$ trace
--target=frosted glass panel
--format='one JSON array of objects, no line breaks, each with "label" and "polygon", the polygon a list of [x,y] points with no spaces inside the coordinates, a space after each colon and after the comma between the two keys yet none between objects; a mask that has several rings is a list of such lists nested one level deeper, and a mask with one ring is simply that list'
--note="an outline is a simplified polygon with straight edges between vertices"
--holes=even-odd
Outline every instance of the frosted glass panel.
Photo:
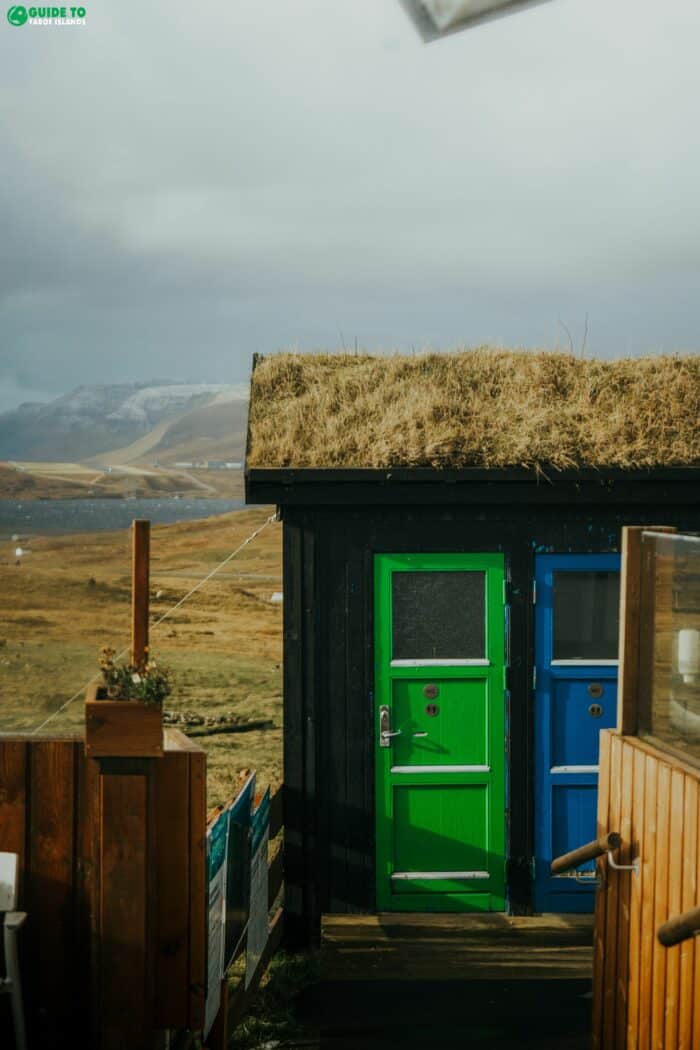
[{"label": "frosted glass panel", "polygon": [[479,659],[485,657],[485,584],[486,574],[482,571],[428,571],[422,572],[396,572],[392,574],[392,621],[393,659]]}]

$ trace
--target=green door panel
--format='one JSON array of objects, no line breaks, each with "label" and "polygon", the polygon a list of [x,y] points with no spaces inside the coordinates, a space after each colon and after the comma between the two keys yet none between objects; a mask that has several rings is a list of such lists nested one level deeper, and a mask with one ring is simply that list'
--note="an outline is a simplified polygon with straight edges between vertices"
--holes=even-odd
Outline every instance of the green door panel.
[{"label": "green door panel", "polygon": [[[406,873],[433,871],[438,873],[467,871],[485,873],[488,863],[488,807],[487,788],[480,784],[467,785],[414,784],[397,786],[394,791],[394,865],[401,878],[392,878],[393,893],[427,890],[440,893],[461,892],[465,886],[457,879],[406,878]],[[488,888],[488,879],[478,879],[480,889]]]},{"label": "green door panel", "polygon": [[[496,911],[505,909],[505,669],[504,560],[501,554],[377,555],[375,561],[375,708],[377,905],[380,910],[432,911]],[[379,719],[383,709],[390,722],[390,736],[382,735]]]},{"label": "green door panel", "polygon": [[[485,764],[488,753],[488,704],[489,684],[487,676],[468,679],[442,679],[433,674],[429,679],[400,679],[392,681],[392,727],[401,730],[401,735],[393,740],[393,763],[401,765],[420,765]],[[427,737],[413,737],[415,732],[427,733]]]}]

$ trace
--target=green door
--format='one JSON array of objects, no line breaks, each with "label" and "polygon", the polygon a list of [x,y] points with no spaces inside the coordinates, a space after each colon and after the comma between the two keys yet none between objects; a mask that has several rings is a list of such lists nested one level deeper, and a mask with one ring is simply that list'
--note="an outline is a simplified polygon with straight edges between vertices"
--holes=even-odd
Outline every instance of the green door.
[{"label": "green door", "polygon": [[379,910],[428,911],[499,911],[505,909],[505,645],[504,560],[501,554],[435,554],[427,555],[377,555],[375,559],[375,705],[377,906]]}]

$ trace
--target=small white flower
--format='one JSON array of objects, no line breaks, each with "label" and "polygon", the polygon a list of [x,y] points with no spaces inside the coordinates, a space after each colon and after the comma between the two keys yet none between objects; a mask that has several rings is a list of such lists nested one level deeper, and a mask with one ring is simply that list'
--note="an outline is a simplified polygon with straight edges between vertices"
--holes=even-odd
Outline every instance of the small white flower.
[{"label": "small white flower", "polygon": [[139,684],[141,681],[141,676],[137,673],[135,673],[131,675],[131,679],[134,684]]}]

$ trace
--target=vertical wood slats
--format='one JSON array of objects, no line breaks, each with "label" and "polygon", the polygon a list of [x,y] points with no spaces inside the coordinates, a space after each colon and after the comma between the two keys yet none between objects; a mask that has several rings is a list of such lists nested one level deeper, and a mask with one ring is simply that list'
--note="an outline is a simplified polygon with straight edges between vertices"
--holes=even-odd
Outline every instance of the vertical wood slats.
[{"label": "vertical wood slats", "polygon": [[642,556],[641,544],[643,531],[651,529],[656,532],[671,533],[676,531],[674,526],[625,526],[622,531],[620,598],[620,625],[619,646],[620,660],[618,682],[618,712],[617,725],[620,732],[626,735],[636,733],[638,726],[638,707],[640,687],[640,627]]},{"label": "vertical wood slats", "polygon": [[[638,1043],[638,1030],[641,969],[643,964],[641,957],[641,918],[642,890],[645,874],[640,868],[639,876],[630,880],[628,976],[626,1030],[627,1046],[636,1050]],[[646,756],[638,750],[633,756],[633,783],[632,824],[635,829],[635,839],[631,843],[629,852],[632,858],[645,855],[645,832],[644,811],[646,796]]]},{"label": "vertical wood slats", "polygon": [[[101,776],[100,761],[85,757],[82,739],[52,739],[0,738],[0,849],[20,854],[20,908],[29,914],[20,939],[22,967],[32,978],[25,981],[26,1009],[34,1047],[71,1045],[78,1024],[81,1034],[94,1049],[124,1045],[123,1022],[146,1014],[151,1007],[141,999],[155,1002],[161,1027],[203,1027],[206,922],[205,753],[185,739],[161,758],[140,763],[152,770],[150,785],[146,775]],[[150,973],[140,975],[132,948],[140,941],[148,945]],[[114,989],[129,1000],[121,1017],[114,1007]],[[111,1010],[98,1008],[101,996],[110,996]],[[107,898],[119,901],[120,919]]]},{"label": "vertical wood slats", "polygon": [[317,604],[315,600],[317,571],[316,562],[316,546],[314,534],[306,531],[303,537],[303,575],[302,579],[303,591],[303,673],[302,684],[305,700],[303,733],[304,745],[304,765],[303,778],[304,800],[304,830],[303,849],[304,859],[305,939],[312,944],[317,940],[315,916],[320,914],[316,881],[314,874],[319,866],[318,833],[318,812],[322,794],[318,772],[318,742],[317,721],[321,714],[323,705],[319,704],[316,694],[316,644],[313,626],[317,615]]},{"label": "vertical wood slats", "polygon": [[[695,906],[698,897],[697,874],[698,815],[699,811],[698,782],[686,777],[683,816],[683,847],[682,898],[679,911],[683,912]],[[692,1050],[695,1045],[692,1028],[694,991],[693,986],[695,959],[694,941],[683,942],[680,949],[680,989],[679,1012],[678,1045],[679,1050]]]},{"label": "vertical wood slats", "polygon": [[[618,678],[618,704],[617,727],[624,734],[634,734],[637,730],[637,717],[639,662],[639,621],[641,582],[640,576],[642,527],[628,526],[622,530],[619,645],[620,660]],[[638,629],[630,629],[632,624]]]},{"label": "vertical wood slats", "polygon": [[304,776],[304,730],[305,705],[309,700],[303,690],[303,643],[304,623],[302,615],[303,604],[302,528],[285,521],[283,531],[283,578],[284,601],[283,606],[284,662],[283,668],[284,688],[284,806],[286,817],[284,849],[285,853],[287,929],[290,945],[305,938],[302,926],[305,907],[303,888],[305,877],[302,849],[305,832]]},{"label": "vertical wood slats", "polygon": [[146,819],[150,778],[145,767],[140,771],[132,767],[146,765],[142,760],[109,760],[113,768],[102,771],[101,782],[100,930],[100,992],[98,1007],[102,1029],[102,1050],[120,1050],[124,1043],[138,1050],[147,1050],[142,1035],[149,1026],[148,965],[149,954],[148,931],[148,823]]},{"label": "vertical wood slats", "polygon": [[601,857],[599,873],[605,878],[596,903],[593,1020],[593,1047],[604,1050],[689,1050],[700,1045],[700,943],[693,939],[667,950],[655,939],[658,926],[668,918],[699,904],[697,869],[700,834],[700,771],[676,762],[644,741],[606,730],[601,736],[601,755],[598,824],[599,833],[619,829],[624,840],[617,861],[625,864],[641,857],[641,874],[613,871]]},{"label": "vertical wood slats", "polygon": [[206,827],[207,815],[206,792],[206,754],[198,748],[189,754],[189,783],[190,787],[189,818],[191,833],[189,848],[189,886],[190,890],[189,907],[189,1016],[188,1029],[197,1030],[204,1028],[206,991],[206,975],[207,897],[208,885],[207,878]]},{"label": "vertical wood slats", "polygon": [[[596,862],[596,873],[604,891],[596,894],[595,908],[594,939],[593,997],[592,1010],[592,1050],[602,1050],[600,1041],[603,1027],[603,1013],[605,978],[605,944],[607,924],[606,917],[607,902],[606,857],[599,857]],[[601,776],[599,777],[598,798],[597,838],[599,838],[613,828],[609,813],[610,777]],[[600,736],[599,765],[601,770],[609,769],[610,761],[611,735],[603,732]]]},{"label": "vertical wood slats", "polygon": [[26,772],[28,745],[23,741],[8,741],[0,749],[0,831],[3,851],[18,853],[19,857],[20,885],[20,894],[22,891],[22,876],[24,868],[26,829]]},{"label": "vertical wood slats", "polygon": [[[627,1031],[629,960],[627,945],[623,939],[625,931],[629,931],[631,896],[631,878],[618,880],[618,941],[616,949],[616,996],[618,1004],[616,1018],[615,1047],[625,1048]],[[627,802],[633,795],[634,752],[630,749],[621,748],[619,759],[622,765],[621,788],[618,801],[619,813],[617,824],[622,840],[622,845],[618,852],[619,863],[628,864],[633,862],[632,835],[632,814]]]},{"label": "vertical wood slats", "polygon": [[[674,856],[669,858],[667,909],[669,915],[680,914],[682,907],[682,878],[683,872],[682,853],[684,817],[684,796],[685,778],[681,770],[673,770],[671,775],[669,833],[668,852]],[[678,1026],[678,1015],[680,995],[680,946],[667,950],[664,1012],[665,1016],[665,1046],[677,1046]]]},{"label": "vertical wood slats", "polygon": [[[615,1035],[615,1001],[618,990],[617,981],[617,951],[619,927],[618,922],[619,918],[618,909],[620,881],[616,873],[610,870],[606,864],[604,948],[604,975],[602,987],[603,1003],[602,1011],[607,1039],[603,1039],[601,1044],[604,1050],[613,1050]],[[609,791],[609,826],[606,830],[616,830],[620,820],[620,776],[610,778]],[[610,767],[621,774],[621,737],[612,736],[609,757]]]},{"label": "vertical wood slats", "polygon": [[670,813],[670,796],[671,770],[665,762],[659,765],[657,804],[657,825],[654,893],[647,904],[653,911],[653,920],[651,932],[653,939],[651,1001],[648,1007],[651,1011],[651,1046],[663,1046],[665,1002],[666,987],[665,982],[668,951],[660,945],[655,935],[657,927],[668,918],[668,850],[669,846],[668,829]]},{"label": "vertical wood slats", "polygon": [[[348,753],[348,715],[346,667],[348,640],[346,632],[346,604],[347,598],[345,560],[347,556],[347,529],[343,528],[339,538],[346,554],[342,561],[336,557],[330,544],[325,544],[319,553],[321,572],[329,599],[329,609],[323,626],[327,632],[324,642],[325,681],[332,684],[327,697],[326,709],[321,716],[332,731],[324,733],[327,753],[322,756],[326,763],[323,781],[329,785],[329,801],[325,803],[328,834],[327,845],[331,893],[329,901],[329,910],[333,913],[347,911],[350,888],[350,874],[348,868],[348,840],[347,781],[348,767],[352,765],[352,757]],[[337,667],[329,666],[330,660],[337,661]],[[335,649],[331,649],[331,639],[334,639]]]},{"label": "vertical wood slats", "polygon": [[[64,745],[62,741],[40,740],[30,746],[28,770],[29,820],[29,836],[25,861],[25,882],[24,893],[30,920],[26,927],[27,939],[33,955],[53,960],[58,968],[64,966],[65,945],[70,944],[74,950],[73,931],[75,814],[75,749]],[[34,1015],[48,1034],[53,1016],[65,1022],[74,994],[58,984],[51,969],[42,965],[34,975],[32,995],[35,999]]]},{"label": "vertical wood slats", "polygon": [[180,878],[175,879],[170,875],[179,857],[188,850],[189,823],[188,818],[190,794],[189,774],[183,777],[180,765],[171,754],[166,754],[158,764],[153,784],[156,810],[162,814],[156,830],[157,840],[155,855],[155,881],[159,898],[160,924],[155,948],[156,956],[155,979],[156,1027],[166,1027],[166,1018],[170,1018],[170,1027],[187,1028],[189,1002],[182,992],[189,984],[188,961],[188,939],[190,898],[189,871],[185,870]]}]

